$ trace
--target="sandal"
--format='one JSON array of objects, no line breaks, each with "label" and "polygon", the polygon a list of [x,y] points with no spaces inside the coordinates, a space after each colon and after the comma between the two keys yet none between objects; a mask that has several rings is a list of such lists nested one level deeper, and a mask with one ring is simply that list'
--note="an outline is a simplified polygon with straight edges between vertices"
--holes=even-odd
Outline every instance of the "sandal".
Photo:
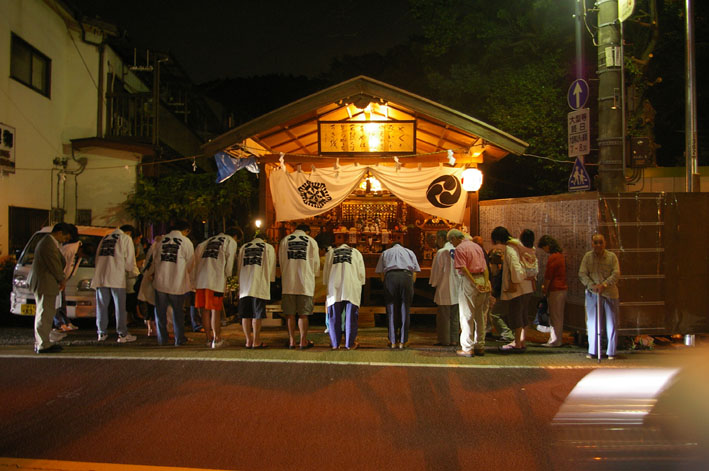
[{"label": "sandal", "polygon": [[301,345],[300,348],[299,346],[300,350],[304,350],[312,348],[314,345],[314,343],[310,340],[307,341],[309,342],[305,345]]},{"label": "sandal", "polygon": [[526,347],[515,347],[508,344],[498,347],[498,351],[501,353],[522,353],[526,351]]},{"label": "sandal", "polygon": [[253,346],[250,348],[255,349],[264,349],[268,347],[265,343],[262,342],[258,345]]}]

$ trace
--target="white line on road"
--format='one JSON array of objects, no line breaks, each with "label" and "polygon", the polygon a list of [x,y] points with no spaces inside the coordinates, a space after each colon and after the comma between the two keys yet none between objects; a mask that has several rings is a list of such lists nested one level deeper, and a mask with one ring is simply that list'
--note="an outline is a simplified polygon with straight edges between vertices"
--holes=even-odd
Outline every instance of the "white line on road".
[{"label": "white line on road", "polygon": [[[453,368],[476,369],[543,369],[552,370],[575,369],[618,368],[623,368],[631,365],[616,363],[610,364],[606,362],[599,364],[595,362],[584,365],[496,365],[492,364],[456,363],[447,364],[431,363],[386,362],[372,361],[344,361],[279,359],[259,358],[224,358],[214,357],[210,358],[198,357],[166,357],[162,356],[156,357],[126,357],[91,355],[69,355],[65,354],[48,356],[38,356],[34,354],[0,354],[0,358],[19,358],[43,360],[60,360],[64,359],[85,360],[147,361],[199,361],[212,362],[255,363],[321,364],[327,365],[391,367],[424,368]],[[657,366],[646,366],[632,365],[633,368],[651,368]]]}]

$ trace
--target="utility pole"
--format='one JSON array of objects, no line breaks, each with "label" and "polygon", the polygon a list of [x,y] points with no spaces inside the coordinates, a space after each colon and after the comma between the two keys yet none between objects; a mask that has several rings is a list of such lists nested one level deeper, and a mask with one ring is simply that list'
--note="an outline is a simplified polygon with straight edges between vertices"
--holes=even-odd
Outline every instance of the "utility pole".
[{"label": "utility pole", "polygon": [[574,15],[575,23],[575,35],[576,69],[576,74],[575,78],[586,80],[585,54],[583,38],[584,32],[583,28],[584,6],[581,0],[575,0],[575,11]]},{"label": "utility pole", "polygon": [[624,144],[622,122],[623,105],[621,101],[621,90],[624,85],[621,80],[621,68],[623,59],[620,54],[620,36],[618,16],[618,0],[597,0],[596,4],[598,9],[598,72],[599,82],[598,115],[599,173],[598,190],[603,193],[616,193],[625,191],[625,178],[623,170],[623,148]]},{"label": "utility pole", "polygon": [[686,44],[685,48],[686,56],[685,62],[686,66],[685,117],[685,143],[686,165],[686,192],[700,192],[700,176],[698,168],[697,128],[696,107],[696,84],[695,61],[694,19],[693,4],[692,0],[686,0]]}]

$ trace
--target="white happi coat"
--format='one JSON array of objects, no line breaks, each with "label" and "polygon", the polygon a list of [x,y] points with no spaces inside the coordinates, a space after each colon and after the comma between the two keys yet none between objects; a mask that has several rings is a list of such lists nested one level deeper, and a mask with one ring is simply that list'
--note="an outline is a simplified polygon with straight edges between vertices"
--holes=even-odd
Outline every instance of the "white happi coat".
[{"label": "white happi coat", "polygon": [[430,285],[436,288],[434,297],[434,301],[438,306],[458,304],[458,293],[460,288],[461,276],[455,268],[453,255],[455,248],[450,242],[446,242],[445,246],[437,251],[432,264],[429,282]]},{"label": "white happi coat", "polygon": [[236,241],[230,236],[221,233],[204,241],[197,246],[194,256],[194,269],[193,271],[195,279],[194,285],[195,289],[207,289],[217,292],[225,292],[227,278],[232,276],[235,259],[236,257],[237,245]]},{"label": "white happi coat", "polygon": [[275,248],[260,238],[255,238],[240,248],[238,258],[239,288],[239,299],[248,296],[268,300],[270,300],[270,283],[275,281],[276,265]]},{"label": "white happi coat", "polygon": [[350,247],[345,244],[343,244],[338,247],[328,251],[326,255],[323,270],[323,283],[328,288],[326,300],[326,306],[330,306],[337,302],[344,301],[348,301],[353,304],[359,306],[361,302],[362,285],[366,283],[366,273],[362,255],[357,249]]},{"label": "white happi coat", "polygon": [[119,229],[117,229],[102,239],[97,249],[96,258],[95,270],[91,285],[94,289],[103,287],[112,288],[126,288],[126,277],[127,273],[133,273],[136,265],[134,245],[132,238]]},{"label": "white happi coat", "polygon": [[178,230],[174,230],[164,236],[157,244],[153,259],[154,273],[153,285],[156,291],[174,295],[181,295],[190,292],[192,288],[190,273],[192,266],[194,251],[194,247],[191,241]]},{"label": "white happi coat", "polygon": [[303,231],[297,230],[280,241],[278,258],[281,270],[282,288],[282,294],[289,294],[313,296],[315,284],[315,276],[321,267],[317,242]]}]

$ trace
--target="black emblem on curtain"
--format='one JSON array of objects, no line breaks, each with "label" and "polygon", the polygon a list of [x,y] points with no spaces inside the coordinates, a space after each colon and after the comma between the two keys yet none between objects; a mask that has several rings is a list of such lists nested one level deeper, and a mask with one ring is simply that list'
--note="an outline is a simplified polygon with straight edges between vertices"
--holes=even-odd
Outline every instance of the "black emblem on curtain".
[{"label": "black emblem on curtain", "polygon": [[330,196],[324,183],[307,181],[297,188],[303,201],[306,205],[318,208],[322,208],[326,204],[332,200],[332,197]]},{"label": "black emblem on curtain", "polygon": [[451,175],[445,175],[437,178],[430,184],[426,192],[427,200],[434,206],[440,208],[447,208],[453,206],[459,201],[462,191],[460,181],[455,177]]}]

